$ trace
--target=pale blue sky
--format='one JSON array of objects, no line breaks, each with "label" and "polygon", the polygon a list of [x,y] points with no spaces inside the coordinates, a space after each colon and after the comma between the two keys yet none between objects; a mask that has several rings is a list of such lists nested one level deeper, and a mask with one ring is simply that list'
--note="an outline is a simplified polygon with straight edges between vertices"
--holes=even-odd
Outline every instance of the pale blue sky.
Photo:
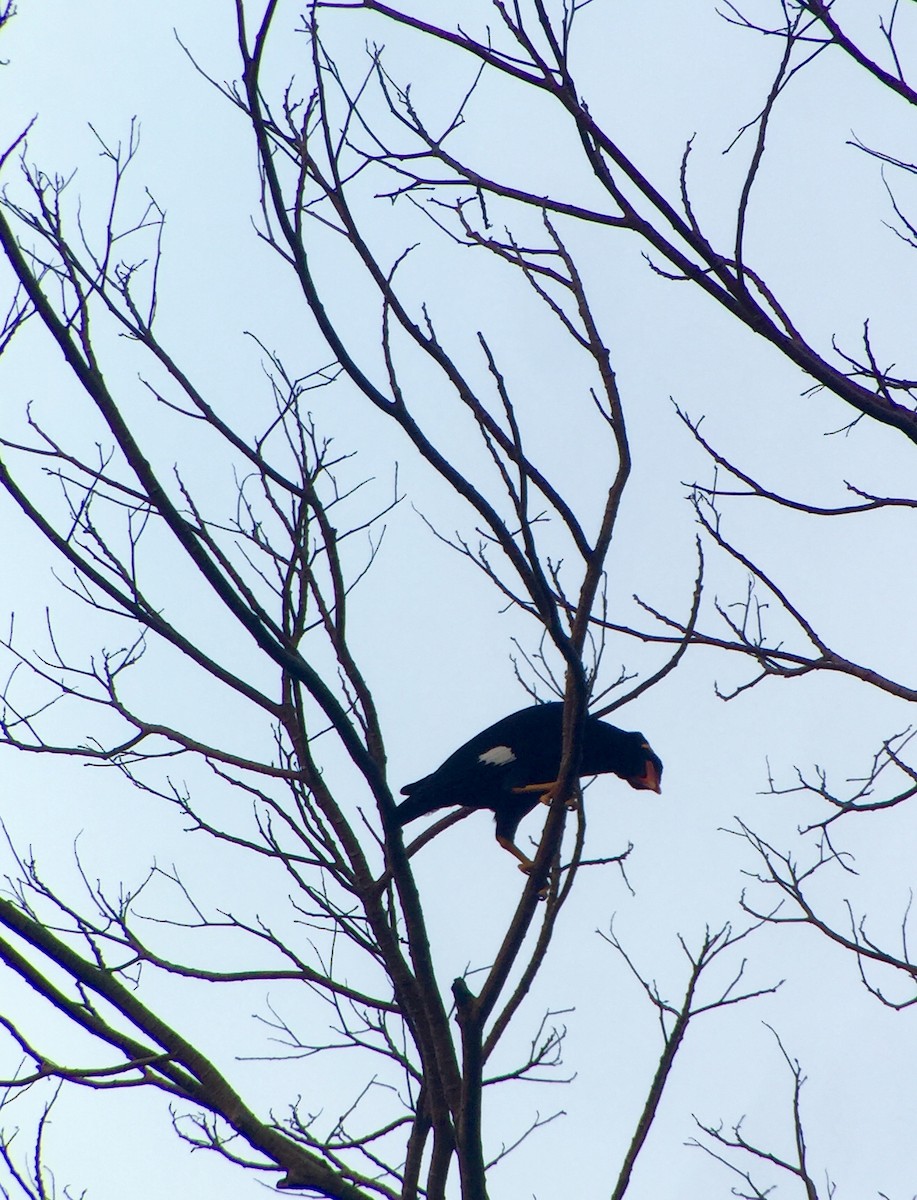
[{"label": "pale blue sky", "polygon": [[[685,986],[678,933],[695,946],[705,927],[742,919],[736,904],[754,860],[724,829],[736,815],[784,846],[814,810],[796,797],[764,798],[768,762],[781,785],[818,762],[838,781],[863,772],[880,740],[910,723],[910,713],[887,697],[841,679],[770,683],[725,706],[712,691],[747,678],[744,666],[697,651],[675,675],[614,718],[647,734],[667,766],[660,798],[601,781],[588,794],[590,848],[611,854],[633,841],[629,893],[615,873],[583,877],[513,1045],[534,1034],[544,1008],[569,1009],[568,1088],[517,1087],[492,1102],[490,1151],[557,1107],[567,1111],[494,1172],[493,1195],[503,1200],[608,1195],[610,1169],[628,1142],[659,1050],[652,1009],[597,932],[611,919],[638,965],[674,1000]],[[102,210],[106,172],[88,125],[115,142],[138,116],[142,133],[133,186],[147,186],[168,214],[160,316],[164,338],[211,398],[244,429],[268,399],[251,330],[301,374],[328,360],[282,265],[251,232],[257,194],[252,138],[241,117],[191,68],[172,29],[218,80],[237,77],[231,7],[216,3],[139,5],[53,0],[23,9],[4,35],[0,98],[4,143],[37,113],[27,156],[50,173],[70,174],[89,221]],[[671,407],[706,416],[705,434],[766,484],[815,503],[845,503],[844,479],[870,491],[905,495],[913,480],[912,451],[897,434],[863,426],[850,437],[822,437],[851,418],[833,397],[800,398],[804,377],[689,289],[652,276],[634,239],[575,231],[629,415],[637,466],[610,565],[612,599],[625,606],[632,591],[677,616],[687,612],[693,580],[693,520],[683,484],[710,472]],[[765,1021],[804,1064],[811,1154],[839,1182],[838,1196],[909,1198],[917,1173],[908,1125],[915,1068],[913,1013],[890,1014],[858,986],[854,964],[802,930],[780,930],[748,944],[750,985],[787,981],[779,995],[702,1018],[692,1032],[632,1190],[633,1199],[700,1200],[729,1195],[732,1177],[685,1141],[694,1134],[691,1112],[712,1123],[747,1117],[747,1136],[788,1152],[791,1080]],[[465,737],[525,702],[511,672],[512,635],[532,648],[530,627],[500,608],[477,574],[428,534],[413,505],[447,532],[473,530],[473,521],[411,457],[404,442],[345,388],[315,396],[315,421],[358,455],[352,470],[375,479],[366,503],[387,502],[397,461],[407,501],[390,517],[381,556],[354,603],[355,644],[381,701],[395,786],[428,772]],[[850,135],[908,154],[906,110],[829,55],[791,85],[776,119],[748,235],[752,256],[815,342],[854,348],[868,316],[882,357],[906,374],[913,331],[913,255],[883,224],[891,215],[876,163],[843,144]],[[780,47],[725,25],[709,6],[652,3],[584,9],[582,67],[594,111],[607,116],[661,187],[673,191],[685,140],[697,132],[690,176],[700,223],[725,231],[749,146],[721,155],[737,126],[757,113]],[[610,449],[580,427],[588,408],[587,376],[507,270],[449,246],[405,208],[380,207],[371,228],[390,255],[422,238],[404,271],[451,346],[472,354],[476,329],[486,329],[509,372],[534,451],[591,514]],[[258,874],[239,883],[227,858],[184,834],[180,817],[132,791],[118,775],[4,753],[2,817],[19,849],[33,848],[47,877],[74,882],[74,838],[92,879],[137,881],[151,862],[199,873],[205,895],[264,912],[280,911],[286,892]],[[728,509],[728,527],[812,613],[837,650],[913,681],[915,570],[904,514],[817,525],[749,501]],[[253,1197],[260,1182],[175,1142],[163,1099],[130,1093],[65,1097],[48,1143],[58,1181],[99,1200],[136,1196]],[[427,847],[417,865],[442,980],[489,959],[521,883],[479,814]],[[290,1065],[232,1063],[232,1054],[267,1054],[261,989],[188,1003],[173,985],[161,985],[164,1007],[247,1087],[264,1112],[304,1095],[309,1108],[345,1106],[364,1070],[318,1058]],[[842,833],[864,869],[824,892],[834,911],[876,903],[877,934],[893,942],[913,879],[914,821],[904,813],[849,823]],[[54,583],[52,558],[8,504],[0,521],[4,560],[17,564],[0,589],[0,621],[17,611],[17,636],[40,643],[47,605],[71,649],[111,637]],[[563,121],[545,120],[497,87],[501,111],[525,123],[520,136],[474,112],[460,143],[481,165],[588,192],[590,181],[570,174]],[[90,445],[98,437],[48,342],[30,328],[0,367],[3,436],[17,436],[28,401],[61,434]],[[200,733],[264,745],[265,732],[154,648],[137,697],[151,717],[180,711]],[[395,75],[416,78],[418,104],[466,81],[468,71],[343,11],[326,17],[345,62],[354,68],[370,35],[387,42]],[[200,439],[150,419],[151,453],[220,497],[233,479]],[[337,311],[353,322],[355,342],[375,366],[378,314],[330,250],[323,265]],[[469,465],[481,462],[468,429],[419,373],[417,407]],[[113,369],[129,406],[145,403],[133,348],[111,343]],[[623,641],[607,648],[608,682],[622,662],[647,671],[661,656]],[[710,594],[738,601],[745,580],[709,553]],[[202,638],[235,637],[205,608],[196,617]],[[184,772],[208,803],[223,804],[202,768]],[[282,56],[294,63],[301,43],[291,37]],[[70,715],[84,737],[94,715]],[[163,593],[181,604],[181,575]],[[19,186],[14,162],[5,172],[14,197]],[[469,24],[481,4],[460,7]]]}]

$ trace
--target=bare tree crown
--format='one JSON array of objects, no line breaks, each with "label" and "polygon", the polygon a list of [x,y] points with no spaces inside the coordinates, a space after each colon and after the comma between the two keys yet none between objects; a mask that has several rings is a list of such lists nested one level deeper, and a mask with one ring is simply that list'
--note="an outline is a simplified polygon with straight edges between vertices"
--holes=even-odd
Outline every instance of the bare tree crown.
[{"label": "bare tree crown", "polygon": [[[917,16],[896,0],[883,11],[810,0],[721,7],[717,34],[771,72],[751,114],[726,108],[731,133],[722,175],[701,130],[662,171],[654,147],[637,145],[594,48],[634,36],[622,15],[587,0],[437,6],[318,0],[301,12],[236,0],[232,75],[189,39],[182,65],[201,92],[218,93],[250,145],[259,269],[277,281],[277,312],[243,339],[262,376],[222,395],[168,312],[181,273],[169,256],[169,223],[134,122],[121,133],[92,121],[106,202],[83,206],[78,179],[35,163],[26,129],[8,140],[0,215],[5,291],[0,350],[16,380],[19,358],[65,365],[44,394],[2,406],[0,484],[18,533],[53,555],[57,597],[7,624],[0,738],[10,757],[106,767],[126,798],[117,836],[131,836],[130,804],[155,805],[176,818],[183,843],[206,846],[195,879],[151,849],[141,882],[100,880],[78,851],[78,889],[57,882],[15,836],[0,911],[0,963],[30,1003],[0,1002],[6,1106],[41,1095],[34,1156],[0,1135],[10,1185],[36,1200],[54,1193],[45,1155],[51,1103],[74,1088],[161,1092],[181,1137],[279,1188],[341,1200],[482,1200],[499,1194],[504,1160],[525,1161],[526,1193],[538,1193],[537,1135],[561,1110],[536,1108],[497,1131],[521,1085],[563,1081],[567,1011],[542,1004],[555,956],[583,945],[581,895],[607,906],[587,918],[622,970],[599,998],[602,1034],[630,1041],[626,989],[647,1003],[659,1031],[636,1102],[631,1082],[607,1085],[598,1104],[611,1149],[581,1171],[617,1200],[651,1185],[654,1148],[663,1162],[672,1084],[696,1028],[775,1003],[791,939],[801,931],[886,1010],[909,1010],[917,996],[900,891],[865,916],[881,867],[858,892],[855,828],[904,830],[917,783],[908,705],[917,699],[906,628],[876,650],[843,632],[854,600],[812,587],[799,548],[837,537],[847,557],[866,521],[894,565],[868,594],[867,622],[881,637],[889,590],[912,573],[902,533],[917,499],[871,483],[876,452],[909,456],[917,434],[914,367],[888,350],[895,314],[872,314],[825,286],[822,312],[800,304],[784,261],[844,199],[799,188],[798,227],[769,229],[767,196],[795,186],[772,168],[803,87],[823,110],[864,88],[901,131],[915,102],[908,62]],[[580,786],[590,767],[655,793],[667,744],[700,740],[710,780],[729,779],[731,742],[698,719],[697,683],[752,710],[769,688],[823,686],[817,697],[867,695],[896,715],[853,780],[820,766],[768,767],[762,789],[792,817],[775,835],[773,808],[752,797],[723,839],[734,849],[731,918],[677,936],[678,984],[657,984],[650,956],[610,922],[609,890],[629,896],[631,845],[595,843],[586,819],[618,794]],[[680,1130],[742,1195],[834,1196],[833,1170],[808,1148],[804,1056],[776,1025],[767,1042],[783,1077],[779,1135],[696,1116]],[[673,390],[663,429],[651,382],[679,345],[680,307],[697,321],[717,369],[710,405],[727,426],[774,362],[787,394],[757,404],[790,448],[814,422],[813,463],[844,439],[856,477],[796,493],[752,437],[735,442]],[[548,779],[521,774],[443,817],[456,789],[398,812],[398,792],[492,720],[545,699],[562,705]],[[464,818],[513,796],[521,814],[496,832],[526,868],[507,904],[491,903],[471,962],[456,968],[429,864],[451,846],[476,846],[454,903],[453,930],[493,861],[486,823]],[[449,680],[439,683],[438,713],[424,713],[416,679],[444,676],[422,654],[475,662],[473,604],[506,662],[506,702],[492,698],[493,676],[468,666],[479,725],[449,727],[436,748],[418,734],[453,708]],[[845,152],[883,186],[881,221],[906,265],[917,239],[906,150],[854,131]],[[273,1100],[243,1070],[249,1049],[196,1033],[195,1005],[250,1009],[253,993]],[[637,767],[594,758],[589,733],[607,717],[632,730],[646,728]],[[288,1088],[283,1066],[326,1062],[328,1096]],[[521,751],[498,742],[474,750],[493,778]],[[53,1013],[74,1036],[63,1056],[37,1014]],[[340,1063],[359,1060],[358,1083],[339,1104]],[[383,677],[379,641],[412,651]],[[711,841],[694,869],[700,887],[718,860]],[[240,289],[228,243],[213,269]],[[571,1179],[589,1154],[569,1130]],[[529,817],[521,850],[515,825],[544,798],[543,823]],[[640,323],[648,350],[629,354],[626,331]],[[425,588],[409,598],[398,569]]]}]

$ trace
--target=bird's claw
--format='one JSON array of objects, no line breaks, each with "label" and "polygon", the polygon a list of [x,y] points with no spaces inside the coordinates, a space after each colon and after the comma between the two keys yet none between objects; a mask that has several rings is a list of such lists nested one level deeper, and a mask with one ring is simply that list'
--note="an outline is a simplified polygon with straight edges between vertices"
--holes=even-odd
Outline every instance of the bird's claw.
[{"label": "bird's claw", "polygon": [[[544,792],[540,798],[541,803],[549,807],[556,796],[556,790],[552,789]],[[565,807],[568,812],[575,812],[578,808],[578,802],[576,797],[572,795],[565,801]]]},{"label": "bird's claw", "polygon": [[[534,867],[534,861],[520,862],[517,864],[519,871],[529,877]],[[546,882],[543,887],[538,890],[537,897],[539,901],[543,901],[547,898],[549,887]]]}]

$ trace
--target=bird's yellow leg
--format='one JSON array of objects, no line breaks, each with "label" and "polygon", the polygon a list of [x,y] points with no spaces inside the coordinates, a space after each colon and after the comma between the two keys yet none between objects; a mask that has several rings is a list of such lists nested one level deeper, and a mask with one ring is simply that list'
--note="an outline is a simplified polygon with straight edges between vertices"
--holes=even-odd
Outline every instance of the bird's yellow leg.
[{"label": "bird's yellow leg", "polygon": [[530,873],[534,864],[532,860],[525,856],[513,842],[508,838],[498,835],[496,839],[500,845],[502,847],[516,857],[519,861],[519,870],[526,874]]},{"label": "bird's yellow leg", "polygon": [[[525,785],[513,788],[512,791],[517,794],[530,793],[539,793],[540,802],[546,805],[550,805],[556,793],[557,781]],[[566,803],[567,811],[575,811],[578,807],[576,796],[571,794]]]},{"label": "bird's yellow leg", "polygon": [[[496,839],[501,846],[512,854],[519,860],[518,865],[518,869],[526,875],[530,874],[534,866],[534,862],[526,857],[510,839],[498,835]],[[546,882],[538,893],[538,899],[542,901],[546,899],[548,892],[548,885]]]}]

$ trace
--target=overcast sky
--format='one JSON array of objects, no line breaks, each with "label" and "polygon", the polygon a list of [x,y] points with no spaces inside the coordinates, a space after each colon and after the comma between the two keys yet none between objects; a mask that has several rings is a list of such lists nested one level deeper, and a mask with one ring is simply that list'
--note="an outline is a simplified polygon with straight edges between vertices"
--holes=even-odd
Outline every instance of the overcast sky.
[{"label": "overcast sky", "polygon": [[[736,816],[787,849],[816,809],[796,796],[766,797],[768,766],[781,787],[820,763],[836,783],[864,773],[881,741],[911,723],[906,707],[863,685],[823,678],[767,683],[726,705],[714,695],[748,679],[748,666],[697,650],[674,675],[613,718],[645,733],[666,764],[663,795],[648,797],[602,779],[588,793],[590,849],[609,855],[634,842],[627,876],[584,873],[517,1037],[532,1037],[544,1010],[567,1010],[569,1088],[518,1086],[491,1102],[491,1152],[518,1136],[538,1113],[566,1112],[493,1172],[493,1198],[602,1196],[628,1142],[660,1049],[653,1008],[598,931],[614,926],[638,965],[674,1002],[687,978],[678,935],[695,947],[706,928],[744,920],[737,904],[755,860],[733,829]],[[329,360],[282,265],[252,232],[259,188],[251,135],[240,115],[194,69],[174,33],[216,80],[238,77],[231,7],[211,1],[141,5],[49,0],[22,9],[3,36],[0,127],[8,145],[34,116],[27,160],[66,177],[89,225],[103,215],[108,175],[96,140],[126,140],[132,116],[142,128],[133,186],[147,187],[167,214],[160,317],[169,346],[228,419],[253,432],[269,399],[253,334],[301,375]],[[610,563],[610,594],[621,618],[636,618],[631,593],[680,618],[689,610],[694,574],[694,520],[684,485],[712,474],[672,407],[703,417],[706,436],[767,485],[814,504],[847,503],[846,480],[883,495],[913,495],[913,455],[901,436],[877,427],[825,438],[852,418],[834,397],[804,394],[807,379],[694,292],[652,274],[636,241],[571,230],[606,333],[632,432],[636,468]],[[792,1080],[769,1025],[809,1076],[803,1095],[812,1158],[838,1182],[837,1197],[911,1197],[917,1176],[913,1146],[914,1013],[888,1011],[858,985],[855,963],[801,929],[780,929],[748,942],[748,986],[786,982],[778,994],[697,1021],[633,1185],[633,1199],[728,1197],[735,1178],[686,1141],[695,1134],[691,1113],[710,1123],[740,1119],[749,1138],[789,1154]],[[533,651],[532,627],[502,607],[479,574],[431,534],[419,513],[448,533],[474,524],[391,431],[346,389],[316,395],[314,419],[355,456],[351,478],[371,477],[367,506],[390,499],[396,466],[407,500],[391,515],[378,561],[354,601],[355,640],[381,704],[395,788],[430,771],[468,735],[527,702],[513,675],[514,636]],[[913,376],[914,254],[886,225],[893,217],[877,163],[847,144],[851,134],[896,156],[912,153],[906,111],[829,53],[788,87],[755,195],[748,250],[812,341],[855,349],[868,317],[880,359]],[[725,232],[751,143],[722,152],[761,107],[781,46],[725,24],[710,6],[646,2],[638,6],[595,5],[582,12],[578,62],[592,111],[609,121],[655,182],[674,198],[684,143],[695,134],[690,179],[700,224]],[[407,278],[456,352],[470,357],[484,328],[507,366],[537,459],[546,461],[593,524],[609,448],[587,431],[588,379],[535,305],[500,268],[460,251],[409,212],[380,206],[374,234],[393,257],[416,240]],[[728,532],[778,577],[839,652],[913,682],[915,564],[904,513],[819,523],[748,500],[727,509]],[[35,852],[46,875],[75,887],[74,839],[92,879],[136,882],[153,861],[191,871],[206,860],[177,817],[112,773],[3,752],[0,807],[14,845]],[[49,1156],[59,1181],[100,1200],[131,1196],[251,1197],[261,1183],[175,1141],[163,1098],[133,1092],[65,1097],[50,1133]],[[489,960],[521,885],[481,813],[427,847],[417,865],[442,980]],[[256,989],[187,1010],[177,988],[162,986],[163,1006],[253,1094],[264,1112],[305,1095],[309,1107],[344,1105],[363,1069],[319,1058],[282,1065],[231,1059],[272,1053]],[[23,643],[46,647],[45,608],[69,651],[86,654],[113,637],[55,582],[53,557],[8,503],[0,520],[4,562],[0,615]],[[538,186],[588,193],[568,130],[495,87],[491,111],[472,111],[460,145],[479,165]],[[834,913],[876,905],[876,933],[893,942],[913,884],[914,820],[899,812],[850,822],[840,837],[861,871],[825,884]],[[61,436],[85,447],[100,438],[48,340],[30,327],[0,364],[2,436],[22,437],[27,403]],[[353,72],[369,38],[386,42],[394,74],[416,81],[415,102],[435,106],[467,85],[470,67],[351,12],[327,14],[328,41]],[[176,682],[162,654],[140,692],[152,717],[177,712],[199,730],[257,741],[241,707]],[[232,476],[199,439],[148,418],[149,453],[218,496],[231,494]],[[336,311],[364,329],[368,362],[379,316],[331,253],[319,266]],[[200,886],[217,903],[231,879],[234,905],[282,904],[258,875],[243,881],[216,855]],[[475,446],[433,392],[418,401],[432,428],[470,461]],[[622,639],[606,649],[607,685],[622,667],[647,673],[663,661],[659,652]],[[145,403],[130,347],[104,341],[127,405]],[[729,605],[744,596],[745,576],[709,554],[710,595]],[[909,4],[899,15],[902,54],[915,47],[917,21]],[[93,712],[65,716],[71,736],[92,736]],[[306,49],[291,36],[272,65],[279,73]],[[202,638],[225,636],[205,608],[196,617]],[[484,5],[437,6],[469,22]],[[0,978],[12,1005],[27,1003],[20,988]],[[192,787],[213,788],[204,770],[188,769]],[[21,198],[17,163],[8,163],[6,183]],[[859,5],[835,6],[854,30]],[[11,1119],[28,1136],[27,1103]],[[181,605],[179,575],[163,591]],[[779,6],[760,2],[754,10],[771,20]],[[881,52],[870,4],[869,43]],[[49,1038],[66,1036],[47,1013]]]}]

